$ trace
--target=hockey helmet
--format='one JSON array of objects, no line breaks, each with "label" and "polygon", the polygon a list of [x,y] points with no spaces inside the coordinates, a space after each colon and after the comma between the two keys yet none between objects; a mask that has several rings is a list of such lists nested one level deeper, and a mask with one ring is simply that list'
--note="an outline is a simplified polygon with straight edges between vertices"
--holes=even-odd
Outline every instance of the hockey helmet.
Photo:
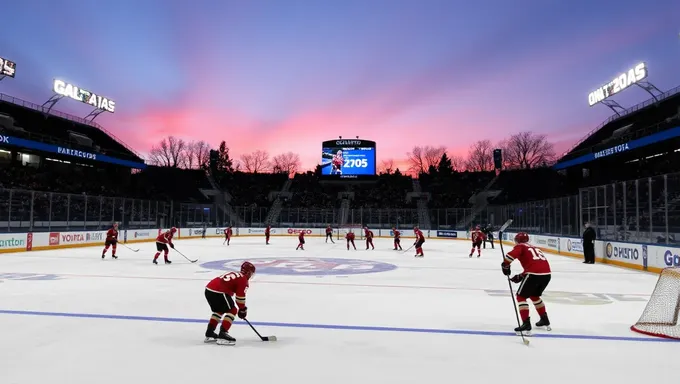
[{"label": "hockey helmet", "polygon": [[482,229],[481,228],[481,226],[480,225],[476,225],[475,229],[476,228],[478,230]]},{"label": "hockey helmet", "polygon": [[249,278],[253,276],[256,272],[256,268],[251,262],[247,261],[246,261],[242,263],[240,270],[241,273]]},{"label": "hockey helmet", "polygon": [[173,233],[177,232],[177,228],[176,227],[172,227],[170,230],[171,233]]},{"label": "hockey helmet", "polygon": [[523,232],[520,232],[516,234],[514,239],[516,244],[524,243],[528,243],[529,241],[529,236],[527,233]]}]

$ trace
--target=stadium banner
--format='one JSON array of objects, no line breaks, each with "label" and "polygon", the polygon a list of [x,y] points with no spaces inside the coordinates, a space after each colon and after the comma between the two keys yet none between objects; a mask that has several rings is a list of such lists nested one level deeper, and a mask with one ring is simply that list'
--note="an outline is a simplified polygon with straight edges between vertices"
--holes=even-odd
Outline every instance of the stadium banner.
[{"label": "stadium banner", "polygon": [[436,232],[436,237],[445,238],[458,238],[458,231],[452,230],[439,230],[437,231]]},{"label": "stadium banner", "polygon": [[116,103],[109,98],[98,95],[93,92],[84,89],[59,79],[55,79],[53,83],[53,92],[60,96],[69,98],[91,106],[99,110],[105,111],[110,113],[114,113],[116,108]]},{"label": "stadium banner", "polygon": [[[151,240],[156,238],[158,234],[156,229],[136,229],[132,230],[124,230],[124,237],[122,240],[127,243],[146,241]],[[119,233],[119,241],[121,240]]]},{"label": "stadium banner", "polygon": [[592,153],[580,156],[576,158],[559,163],[553,166],[553,169],[558,170],[568,168],[580,164],[586,163],[600,158],[618,154],[640,148],[662,141],[678,137],[680,137],[680,127],[675,127],[670,129],[634,140],[620,144]]},{"label": "stadium banner", "polygon": [[135,169],[145,169],[147,164],[120,159],[96,153],[90,152],[39,142],[14,137],[5,135],[0,135],[0,146],[10,146],[31,149],[39,151],[52,153],[89,160],[119,165]]},{"label": "stadium banner", "polygon": [[560,238],[560,250],[563,250],[567,252],[579,255],[583,255],[583,244],[582,239],[576,238]]}]

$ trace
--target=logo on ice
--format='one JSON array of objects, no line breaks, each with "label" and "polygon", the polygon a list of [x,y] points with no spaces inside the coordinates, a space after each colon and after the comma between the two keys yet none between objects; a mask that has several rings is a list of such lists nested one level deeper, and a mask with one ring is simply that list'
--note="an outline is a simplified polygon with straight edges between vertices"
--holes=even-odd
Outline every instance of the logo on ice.
[{"label": "logo on ice", "polygon": [[[314,276],[343,275],[351,275],[384,272],[394,270],[397,266],[387,263],[365,260],[325,258],[304,258],[298,259],[270,258],[262,258],[260,259],[248,259],[256,266],[258,274],[281,275]],[[219,270],[238,271],[244,260],[221,260],[203,263],[202,268]]]}]

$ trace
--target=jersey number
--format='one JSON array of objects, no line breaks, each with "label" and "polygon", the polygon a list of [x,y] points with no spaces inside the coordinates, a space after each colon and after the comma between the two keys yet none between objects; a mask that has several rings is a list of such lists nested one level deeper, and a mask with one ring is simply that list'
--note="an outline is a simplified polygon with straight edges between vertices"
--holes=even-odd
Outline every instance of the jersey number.
[{"label": "jersey number", "polygon": [[528,250],[532,253],[533,259],[534,260],[541,260],[545,261],[547,260],[545,256],[541,250],[536,248],[528,248]]},{"label": "jersey number", "polygon": [[224,274],[220,277],[225,281],[230,281],[237,278],[242,277],[242,274],[237,272],[230,272],[225,274]]}]

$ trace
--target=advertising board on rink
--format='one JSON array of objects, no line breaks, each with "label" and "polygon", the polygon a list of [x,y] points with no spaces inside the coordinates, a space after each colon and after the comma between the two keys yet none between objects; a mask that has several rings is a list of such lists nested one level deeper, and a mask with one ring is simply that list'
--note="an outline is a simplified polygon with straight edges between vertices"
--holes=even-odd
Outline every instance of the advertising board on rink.
[{"label": "advertising board on rink", "polygon": [[[664,268],[680,265],[680,246],[673,247],[660,244],[640,244],[602,241],[597,240],[595,244],[596,261],[633,269],[659,272]],[[95,246],[103,246],[107,231],[101,231],[80,231],[13,233],[0,234],[0,252],[21,252],[74,247]],[[583,258],[583,244],[580,238],[536,235],[530,233],[530,242],[543,250],[552,254],[579,258]],[[119,242],[154,242],[157,236],[170,228],[147,228],[145,229],[120,229]],[[280,227],[271,229],[271,236],[295,237],[302,231],[309,237],[325,237],[325,228]],[[450,241],[469,241],[466,231],[442,230],[425,231],[426,237]],[[234,237],[264,237],[264,228],[244,228],[232,227]],[[204,228],[178,228],[175,239],[199,238],[203,236]],[[206,237],[223,237],[225,227],[206,227]],[[390,229],[372,229],[377,238],[389,239],[394,235]],[[513,245],[514,232],[505,232],[502,237],[507,245]],[[399,229],[403,238],[414,238],[413,229]]]}]

